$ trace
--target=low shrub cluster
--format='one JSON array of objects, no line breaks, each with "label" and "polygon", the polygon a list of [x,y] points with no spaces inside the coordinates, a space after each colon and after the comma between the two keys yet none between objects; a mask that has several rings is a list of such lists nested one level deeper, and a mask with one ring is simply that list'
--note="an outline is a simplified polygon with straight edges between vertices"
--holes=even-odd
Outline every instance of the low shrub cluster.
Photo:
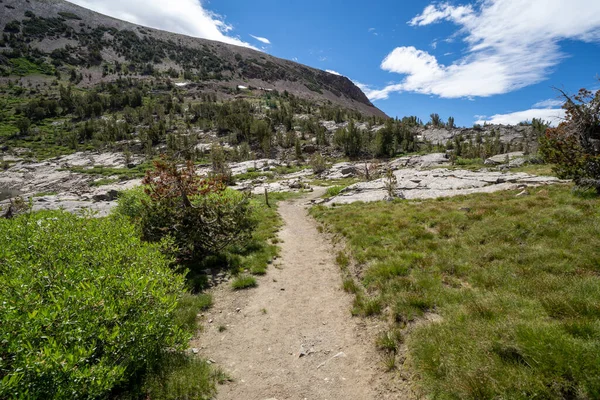
[{"label": "low shrub cluster", "polygon": [[573,179],[578,186],[586,188],[594,188],[600,195],[600,89],[594,93],[585,89],[581,89],[578,94],[572,97],[562,92],[566,102],[563,107],[566,111],[566,118],[558,127],[547,130],[545,135],[540,140],[540,151],[545,161],[554,164],[554,170],[560,178]]},{"label": "low shrub cluster", "polygon": [[[206,268],[232,268],[232,273],[264,274],[268,262],[277,252],[274,237],[280,223],[274,210],[248,197],[226,189],[220,180],[198,178],[191,163],[183,168],[162,159],[145,177],[145,186],[123,193],[112,216],[100,219],[81,217],[61,212],[26,213],[12,219],[0,219],[0,398],[103,398],[116,396],[122,399],[146,397],[156,400],[171,398],[210,398],[215,392],[215,383],[226,378],[220,371],[211,368],[203,361],[181,352],[197,328],[196,313],[212,305],[210,295],[186,293],[186,287],[199,288],[195,281]],[[238,280],[243,283],[239,288],[256,286],[253,276],[243,275]]]},{"label": "low shrub cluster", "polygon": [[190,336],[174,321],[174,313],[184,289],[183,277],[174,273],[170,267],[171,260],[163,254],[163,243],[142,243],[133,225],[123,218],[96,219],[82,218],[62,212],[41,212],[33,214],[25,214],[11,220],[0,219],[0,398],[103,398],[123,387],[158,361],[167,349],[173,350],[185,347]]},{"label": "low shrub cluster", "polygon": [[[267,206],[263,197],[251,198],[229,189],[225,189],[218,181],[200,179],[191,175],[192,171],[185,169],[165,171],[162,165],[152,176],[160,176],[156,178],[149,178],[153,184],[126,191],[119,198],[115,213],[126,217],[135,224],[140,233],[150,240],[158,240],[176,228],[175,242],[180,261],[189,269],[188,276],[190,286],[196,289],[204,285],[202,273],[207,270],[225,269],[235,274],[247,271],[254,275],[264,275],[271,259],[278,254],[277,239],[277,232],[281,225],[281,220],[274,207]],[[208,220],[219,224],[220,233],[215,232],[212,227],[203,225],[202,221]],[[273,193],[270,196],[273,203],[288,197],[290,195]],[[183,187],[191,206],[186,211],[181,191]],[[180,187],[177,179],[181,179],[186,182]],[[158,196],[157,193],[171,193],[171,195]],[[206,195],[199,193],[207,189]]]},{"label": "low shrub cluster", "polygon": [[218,179],[204,179],[197,176],[193,165],[190,161],[185,168],[180,168],[174,163],[163,159],[155,162],[155,170],[148,171],[144,180],[146,200],[141,200],[141,207],[137,206],[136,211],[140,212],[138,220],[144,241],[156,242],[168,237],[174,238],[179,258],[186,259],[197,259],[218,253],[232,244],[242,242],[249,238],[257,223],[252,217],[249,197],[229,189]]}]

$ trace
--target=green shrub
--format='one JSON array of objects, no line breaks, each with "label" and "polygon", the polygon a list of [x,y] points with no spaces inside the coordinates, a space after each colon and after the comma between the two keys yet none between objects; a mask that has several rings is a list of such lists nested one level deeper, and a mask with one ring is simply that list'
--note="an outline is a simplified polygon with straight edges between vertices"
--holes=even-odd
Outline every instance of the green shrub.
[{"label": "green shrub", "polygon": [[140,220],[144,210],[144,202],[149,202],[149,196],[144,192],[144,187],[141,186],[122,192],[118,198],[117,205],[113,211],[113,213],[119,215],[127,217],[132,221],[138,221]]},{"label": "green shrub", "polygon": [[[156,171],[148,171],[144,182],[148,201],[141,201],[142,205],[141,215],[139,221],[144,239],[152,242],[159,241],[168,236],[174,239],[180,258],[191,259],[199,259],[207,255],[218,253],[230,245],[242,242],[249,238],[257,223],[252,217],[252,211],[248,196],[226,188],[221,181],[212,179],[203,179],[197,176],[192,163],[188,163],[186,168],[180,169],[172,162],[162,160],[155,162]],[[132,204],[128,210],[134,211]]]},{"label": "green shrub", "polygon": [[83,219],[64,212],[43,212],[23,215],[11,220],[0,220],[0,344],[0,398],[74,398],[103,398],[116,388],[126,386],[129,381],[154,363],[166,349],[178,349],[187,344],[188,335],[175,324],[173,315],[184,286],[183,278],[173,273],[169,267],[171,260],[164,256],[159,244],[142,243],[133,226],[123,218]]},{"label": "green shrub", "polygon": [[575,179],[585,174],[586,156],[584,150],[580,145],[576,136],[568,133],[566,129],[566,124],[563,124],[556,128],[552,128],[547,130],[545,135],[540,138],[540,152],[545,162],[554,164],[553,170],[560,179]]},{"label": "green shrub", "polygon": [[566,101],[563,107],[566,111],[566,119],[556,128],[547,129],[545,135],[540,138],[540,152],[544,161],[555,164],[554,170],[560,178],[573,179],[580,188],[594,188],[600,196],[600,90],[594,92],[581,88],[577,95],[571,97],[561,90],[561,93]]},{"label": "green shrub", "polygon": [[315,155],[311,157],[310,162],[310,166],[312,167],[314,175],[315,174],[319,174],[323,172],[327,169],[327,165],[326,161],[322,155],[318,153],[315,154]]}]

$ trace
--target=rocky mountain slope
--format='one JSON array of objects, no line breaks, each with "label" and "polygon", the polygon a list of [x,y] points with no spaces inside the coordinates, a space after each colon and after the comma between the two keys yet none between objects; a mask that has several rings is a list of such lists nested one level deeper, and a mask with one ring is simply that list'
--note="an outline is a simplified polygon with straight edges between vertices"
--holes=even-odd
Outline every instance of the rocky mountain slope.
[{"label": "rocky mountain slope", "polygon": [[346,77],[335,75],[247,48],[167,32],[140,26],[106,16],[61,0],[3,0],[0,4],[0,29],[4,34],[0,46],[0,76],[24,76],[36,71],[41,75],[71,74],[79,86],[92,86],[101,81],[112,81],[121,76],[148,77],[164,75],[193,84],[202,92],[213,91],[225,99],[240,96],[239,86],[261,90],[286,91],[304,99],[327,102],[368,115],[385,116],[383,112],[373,106],[363,92]]}]

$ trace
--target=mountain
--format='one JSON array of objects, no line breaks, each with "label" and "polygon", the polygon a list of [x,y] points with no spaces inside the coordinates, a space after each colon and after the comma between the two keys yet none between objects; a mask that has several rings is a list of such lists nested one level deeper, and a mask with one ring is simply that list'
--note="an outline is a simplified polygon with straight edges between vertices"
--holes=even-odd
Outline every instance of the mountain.
[{"label": "mountain", "polygon": [[140,26],[103,15],[62,0],[1,0],[0,5],[0,31],[4,32],[0,47],[0,72],[3,76],[26,75],[33,73],[50,75],[62,72],[74,74],[74,80],[81,86],[91,86],[103,81],[112,81],[121,76],[151,77],[160,73],[169,75],[174,79],[192,83],[202,92],[216,92],[221,98],[232,98],[241,94],[238,87],[285,91],[298,97],[319,102],[327,102],[371,116],[386,116],[383,112],[375,107],[358,87],[347,78],[247,48],[168,32]]}]

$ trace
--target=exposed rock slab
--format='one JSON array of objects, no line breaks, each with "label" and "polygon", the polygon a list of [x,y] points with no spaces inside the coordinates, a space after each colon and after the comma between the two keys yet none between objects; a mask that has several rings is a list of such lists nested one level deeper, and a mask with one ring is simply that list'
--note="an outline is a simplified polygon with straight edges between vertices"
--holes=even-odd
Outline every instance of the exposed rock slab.
[{"label": "exposed rock slab", "polygon": [[[26,162],[20,159],[6,171],[0,171],[0,192],[18,191],[24,198],[33,198],[33,210],[63,209],[78,213],[87,207],[101,216],[107,215],[121,192],[139,185],[141,181],[137,179],[96,187],[89,186],[98,176],[73,172],[69,168],[91,168],[96,165],[108,168],[125,168],[125,157],[120,153],[101,153],[81,152],[42,162]],[[370,163],[370,168],[381,174],[391,167],[396,177],[396,195],[409,199],[419,199],[454,196],[473,193],[488,192],[561,182],[557,178],[535,176],[522,173],[436,169],[425,169],[449,165],[449,161],[443,152],[418,156],[402,157],[387,163]],[[239,182],[233,189],[263,195],[265,188],[269,192],[295,192],[309,189],[308,180],[313,173],[311,168],[279,177],[278,181],[269,181],[266,176]],[[338,196],[330,200],[327,204],[341,204],[359,201],[380,201],[388,197],[384,178],[366,182],[360,182],[347,188]],[[323,179],[332,180],[364,176],[365,162],[343,162],[336,164],[319,176]],[[286,163],[273,159],[261,159],[229,164],[234,175],[244,174],[251,170],[268,172]],[[523,159],[522,153],[510,153],[508,157],[511,163]],[[196,171],[201,174],[209,173],[209,167],[201,167]],[[500,161],[506,161],[507,155],[494,157]],[[0,202],[0,208],[9,203],[5,200]],[[41,193],[47,195],[34,197]]]},{"label": "exposed rock slab", "polygon": [[[397,181],[395,187],[396,196],[408,199],[428,199],[442,197],[450,197],[475,193],[486,193],[563,182],[557,178],[531,175],[525,173],[479,172],[460,170],[437,169],[433,170],[420,170],[411,168],[394,171]],[[386,180],[382,178],[369,182],[362,182],[349,186],[339,195],[330,199],[326,204],[347,204],[355,202],[368,202],[385,200],[389,197],[386,188]]]},{"label": "exposed rock slab", "polygon": [[500,154],[486,159],[484,163],[487,165],[492,165],[507,164],[516,159],[524,158],[525,154],[522,152],[512,152],[510,153]]}]

